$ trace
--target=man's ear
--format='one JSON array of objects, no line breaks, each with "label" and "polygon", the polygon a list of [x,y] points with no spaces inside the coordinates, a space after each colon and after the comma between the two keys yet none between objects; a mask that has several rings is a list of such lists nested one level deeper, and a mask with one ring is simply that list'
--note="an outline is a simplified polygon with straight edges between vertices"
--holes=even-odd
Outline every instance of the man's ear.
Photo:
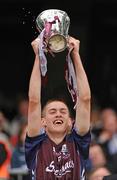
[{"label": "man's ear", "polygon": [[69,118],[68,125],[69,129],[72,129],[73,124],[72,119],[73,118]]},{"label": "man's ear", "polygon": [[47,124],[45,118],[43,117],[41,118],[42,126],[45,127],[46,127]]}]

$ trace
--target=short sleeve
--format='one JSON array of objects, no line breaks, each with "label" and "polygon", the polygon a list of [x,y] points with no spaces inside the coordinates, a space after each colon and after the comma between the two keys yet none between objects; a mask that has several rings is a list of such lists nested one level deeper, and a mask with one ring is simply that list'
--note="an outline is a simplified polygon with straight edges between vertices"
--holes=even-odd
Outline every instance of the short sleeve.
[{"label": "short sleeve", "polygon": [[73,131],[72,134],[73,132],[73,137],[77,147],[80,153],[84,160],[86,160],[88,158],[89,154],[89,148],[91,141],[91,134],[89,130],[88,133],[83,136],[78,135],[74,129]]},{"label": "short sleeve", "polygon": [[35,137],[29,137],[27,134],[25,141],[25,156],[27,167],[30,169],[34,169],[35,167],[36,154],[40,147],[42,142],[46,139],[46,134],[44,133]]}]

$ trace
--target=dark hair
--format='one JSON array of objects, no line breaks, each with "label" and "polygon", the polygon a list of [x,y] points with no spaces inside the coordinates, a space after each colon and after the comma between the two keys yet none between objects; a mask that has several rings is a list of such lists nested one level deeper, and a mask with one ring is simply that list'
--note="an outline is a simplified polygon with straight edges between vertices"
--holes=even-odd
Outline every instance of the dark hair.
[{"label": "dark hair", "polygon": [[73,109],[70,105],[68,101],[63,97],[57,97],[49,99],[42,105],[42,112],[44,108],[48,103],[50,103],[54,101],[58,101],[62,102],[68,107],[69,113],[71,118],[74,119],[75,117],[75,115],[73,113]]},{"label": "dark hair", "polygon": [[47,86],[42,88],[41,91],[41,103],[42,109],[43,111],[43,107],[48,103],[46,102],[55,101],[60,101],[66,104],[69,110],[70,114],[73,119],[75,119],[75,112],[76,114],[74,107],[74,103],[70,94],[68,90],[66,82],[62,85],[54,87],[52,86],[55,84],[51,84],[49,81],[49,76],[48,78],[48,82]]}]

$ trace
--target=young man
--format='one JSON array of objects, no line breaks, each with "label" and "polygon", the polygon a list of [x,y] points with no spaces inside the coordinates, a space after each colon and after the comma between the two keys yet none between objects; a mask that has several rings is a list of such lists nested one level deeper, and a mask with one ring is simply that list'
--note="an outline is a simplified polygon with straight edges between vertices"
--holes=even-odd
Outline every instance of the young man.
[{"label": "young man", "polygon": [[[74,127],[72,127],[72,119],[68,107],[64,101],[55,99],[48,101],[41,111],[41,74],[39,68],[40,64],[38,53],[39,40],[38,38],[32,42],[32,46],[35,53],[35,60],[34,65],[31,76],[29,88],[29,99],[28,122],[28,130],[26,139],[25,144],[26,155],[26,159],[28,167],[32,172],[32,178],[36,180],[55,180],[59,179],[64,180],[85,180],[85,163],[88,157],[90,140],[90,100],[91,96],[88,82],[87,77],[82,64],[79,53],[79,41],[73,38],[74,37],[69,37],[69,48],[73,48],[71,55],[74,64],[76,75],[77,84],[78,90],[78,102],[76,106],[76,117]],[[39,133],[43,126],[45,129],[45,133],[41,134]]]}]

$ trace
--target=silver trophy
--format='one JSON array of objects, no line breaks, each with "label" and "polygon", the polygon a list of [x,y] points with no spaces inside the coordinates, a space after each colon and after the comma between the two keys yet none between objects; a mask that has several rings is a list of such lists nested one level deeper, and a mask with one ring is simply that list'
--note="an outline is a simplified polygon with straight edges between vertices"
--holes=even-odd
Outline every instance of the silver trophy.
[{"label": "silver trophy", "polygon": [[36,26],[38,30],[41,33],[44,29],[44,40],[46,44],[52,52],[56,52],[54,53],[60,52],[65,50],[67,46],[68,36],[68,32],[70,23],[70,19],[66,12],[62,11],[63,10],[53,9],[49,9],[42,12],[37,16],[36,21]]}]

